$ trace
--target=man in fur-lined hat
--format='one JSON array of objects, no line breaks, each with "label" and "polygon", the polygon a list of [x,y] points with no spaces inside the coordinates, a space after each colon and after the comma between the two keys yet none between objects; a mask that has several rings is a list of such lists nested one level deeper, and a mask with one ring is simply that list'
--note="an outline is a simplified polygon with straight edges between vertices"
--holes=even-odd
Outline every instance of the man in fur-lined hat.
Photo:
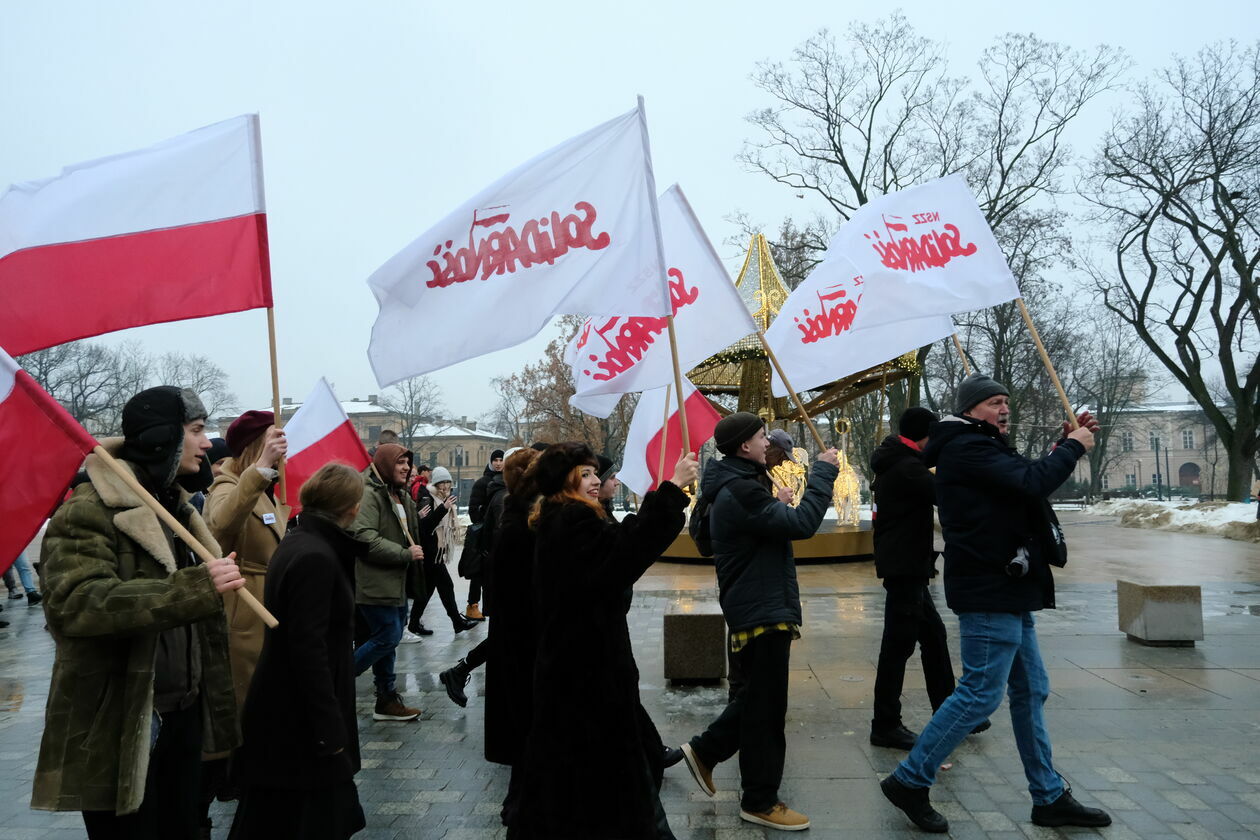
[{"label": "man in fur-lined hat", "polygon": [[[82,811],[88,837],[196,838],[198,829],[199,770],[201,753],[233,748],[240,742],[229,662],[222,592],[239,588],[244,582],[231,556],[204,564],[95,454],[86,460],[87,480],[53,516],[41,549],[47,621],[57,644],[32,800],[34,809]],[[189,503],[190,492],[208,487],[210,472],[203,454],[209,449],[203,404],[191,391],[165,386],[142,391],[125,405],[122,420],[124,439],[104,443],[138,481],[213,554],[220,550],[200,516]]]}]

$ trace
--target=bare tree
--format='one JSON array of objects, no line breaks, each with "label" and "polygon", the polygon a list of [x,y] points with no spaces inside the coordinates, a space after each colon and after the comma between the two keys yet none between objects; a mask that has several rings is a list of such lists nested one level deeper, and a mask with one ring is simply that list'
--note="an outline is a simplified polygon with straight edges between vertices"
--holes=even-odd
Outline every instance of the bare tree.
[{"label": "bare tree", "polygon": [[[975,80],[949,76],[942,45],[919,35],[901,14],[871,24],[854,23],[839,40],[824,29],[796,49],[790,62],[759,63],[752,80],[777,103],[748,116],[761,135],[747,142],[741,157],[747,166],[804,195],[820,196],[841,222],[873,197],[958,171],[965,176],[1009,258],[1048,344],[1066,344],[1051,338],[1031,289],[1061,251],[1048,244],[1061,233],[1063,216],[1049,200],[1060,193],[1070,154],[1063,138],[1069,126],[1091,101],[1114,86],[1128,63],[1117,50],[1103,46],[1086,53],[1028,35],[1005,35],[981,54]],[[971,336],[996,342],[973,350],[995,364],[1014,358],[1006,344],[1014,339],[1013,305],[991,319],[978,315]],[[920,402],[920,380],[916,377],[894,386],[889,398],[895,409]],[[920,364],[926,363],[930,347],[919,351]],[[1021,378],[1034,379],[1031,368]]]},{"label": "bare tree", "polygon": [[156,365],[158,384],[172,385],[191,390],[200,397],[207,410],[209,417],[218,417],[237,408],[237,398],[229,389],[228,376],[224,370],[204,355],[167,352],[157,359]]},{"label": "bare tree", "polygon": [[138,344],[128,343],[114,350],[102,344],[80,341],[57,346],[22,356],[18,361],[75,419],[93,433],[102,436],[119,434],[121,430],[121,412],[126,401],[145,388],[150,377],[151,361]]},{"label": "bare tree", "polygon": [[[378,397],[378,404],[397,417],[400,425],[399,436],[409,450],[415,450],[433,440],[440,431],[450,426],[436,421],[443,409],[441,388],[429,377],[422,375],[403,380]],[[417,433],[427,425],[431,426],[432,432],[422,436]]]},{"label": "bare tree", "polygon": [[[1255,271],[1260,260],[1260,236],[1255,215],[1260,208],[1260,43],[1243,48],[1229,42],[1207,47],[1191,58],[1179,58],[1136,90],[1136,110],[1116,118],[1095,161],[1087,193],[1107,227],[1108,265],[1093,265],[1092,273],[1105,305],[1135,331],[1150,351],[1203,410],[1228,454],[1227,494],[1232,500],[1245,498],[1260,439],[1260,289]],[[1229,399],[1225,406],[1213,398],[1209,382],[1218,373]]]}]

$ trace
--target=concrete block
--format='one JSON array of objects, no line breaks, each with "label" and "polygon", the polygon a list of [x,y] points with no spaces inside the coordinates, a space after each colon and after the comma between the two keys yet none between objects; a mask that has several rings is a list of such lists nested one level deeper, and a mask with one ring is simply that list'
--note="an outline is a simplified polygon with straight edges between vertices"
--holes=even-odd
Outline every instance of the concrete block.
[{"label": "concrete block", "polygon": [[1201,588],[1197,586],[1179,585],[1145,585],[1117,580],[1117,592],[1119,627],[1133,641],[1150,646],[1193,646],[1194,642],[1204,638]]},{"label": "concrete block", "polygon": [[727,632],[720,606],[714,602],[683,599],[670,603],[663,618],[664,678],[673,681],[720,681],[727,674]]}]

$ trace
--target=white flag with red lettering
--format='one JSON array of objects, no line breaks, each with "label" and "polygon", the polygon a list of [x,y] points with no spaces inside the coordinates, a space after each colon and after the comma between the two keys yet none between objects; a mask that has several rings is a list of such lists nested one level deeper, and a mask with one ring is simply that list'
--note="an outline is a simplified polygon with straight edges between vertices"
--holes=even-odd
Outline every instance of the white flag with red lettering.
[{"label": "white flag with red lettering", "polygon": [[64,496],[75,474],[97,442],[4,351],[0,349],[0,511],[4,511],[0,534],[0,573],[4,572],[20,552],[24,550]]},{"label": "white flag with red lettering", "polygon": [[[777,317],[766,332],[766,338],[794,387],[801,391],[818,387],[891,360],[902,354],[953,334],[955,330],[951,317],[939,316],[901,320],[855,332],[855,323],[869,300],[869,285],[854,265],[841,255],[829,253],[783,304]],[[775,396],[786,396],[788,392],[777,372],[772,370],[772,391]]]},{"label": "white flag with red lettering", "polygon": [[284,426],[288,447],[286,462],[286,478],[289,485],[295,489],[288,494],[288,500],[295,513],[301,510],[298,488],[323,466],[334,461],[345,463],[359,470],[365,469],[371,460],[359,436],[326,380],[321,378],[311,393]]},{"label": "white flag with red lettering", "polygon": [[641,106],[568,140],[510,172],[474,196],[384,264],[367,280],[380,306],[367,354],[382,387],[521,342],[537,334],[554,315],[622,312],[639,316],[664,316],[670,312],[659,233],[645,116]]},{"label": "white flag with red lettering", "polygon": [[[660,218],[680,366],[685,371],[738,340],[755,332],[757,327],[679,186],[674,184],[659,198]],[[566,356],[572,366],[576,392],[569,402],[587,414],[606,418],[614,409],[621,394],[648,390],[673,382],[673,367],[667,332],[667,318],[626,315],[604,315],[588,318],[570,343]]]},{"label": "white flag with red lettering", "polygon": [[825,260],[839,255],[851,261],[864,280],[862,307],[852,328],[857,332],[900,321],[974,311],[1004,303],[1020,296],[1017,283],[985,217],[961,175],[955,174],[874,199],[859,208],[831,239]]},{"label": "white flag with red lettering", "polygon": [[[616,475],[630,490],[641,496],[657,488],[660,482],[670,478],[675,465],[682,455],[682,433],[673,384],[642,392],[628,431],[622,466]],[[699,452],[700,447],[711,438],[720,415],[708,400],[685,377],[682,383],[688,423],[689,452]],[[668,408],[670,417],[664,416]],[[664,470],[662,475],[662,449]]]}]

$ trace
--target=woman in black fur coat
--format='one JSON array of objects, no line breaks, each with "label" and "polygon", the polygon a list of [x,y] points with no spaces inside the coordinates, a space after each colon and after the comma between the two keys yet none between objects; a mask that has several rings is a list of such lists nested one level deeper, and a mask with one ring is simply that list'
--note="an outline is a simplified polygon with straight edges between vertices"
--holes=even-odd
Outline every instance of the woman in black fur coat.
[{"label": "woman in black fur coat", "polygon": [[[660,736],[640,703],[637,672],[626,619],[623,595],[682,530],[688,499],[675,483],[667,482],[645,498],[639,512],[618,523],[608,518],[599,502],[598,461],[589,448],[577,442],[551,445],[530,470],[541,497],[529,519],[536,536],[533,584],[537,646],[533,691],[533,720],[519,774],[523,780],[520,802],[508,829],[511,840],[664,840],[673,838],[659,801],[663,748]],[[698,470],[694,454],[687,454],[675,466],[674,481],[684,486],[694,481]],[[584,622],[573,622],[572,604],[585,604]]]}]

